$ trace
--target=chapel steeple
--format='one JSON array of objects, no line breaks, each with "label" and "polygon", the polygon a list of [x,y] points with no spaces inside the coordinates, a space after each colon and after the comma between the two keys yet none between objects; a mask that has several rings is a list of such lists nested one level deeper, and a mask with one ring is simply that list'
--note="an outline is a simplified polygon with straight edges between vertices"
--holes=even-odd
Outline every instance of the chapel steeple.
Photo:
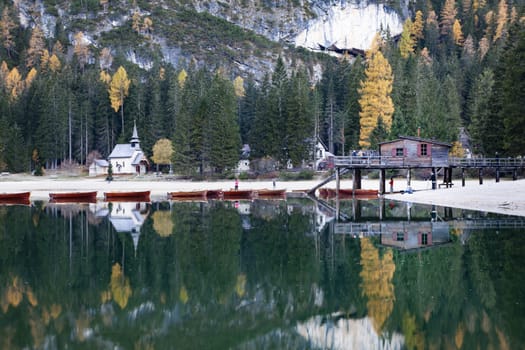
[{"label": "chapel steeple", "polygon": [[140,150],[140,142],[136,126],[136,122],[134,120],[134,124],[132,136],[130,140],[131,148],[132,148]]}]

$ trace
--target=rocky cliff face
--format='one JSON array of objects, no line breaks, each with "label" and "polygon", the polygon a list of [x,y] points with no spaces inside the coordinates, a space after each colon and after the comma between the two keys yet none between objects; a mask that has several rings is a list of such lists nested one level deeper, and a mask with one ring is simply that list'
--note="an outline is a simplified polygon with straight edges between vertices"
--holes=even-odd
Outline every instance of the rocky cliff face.
[{"label": "rocky cliff face", "polygon": [[[395,11],[381,4],[352,0],[215,0],[209,1],[159,0],[147,3],[148,8],[141,8],[140,2],[131,7],[127,1],[111,1],[106,8],[95,6],[91,8],[73,8],[72,2],[55,0],[51,4],[45,0],[35,2],[28,0],[18,0],[16,4],[21,25],[27,27],[35,24],[35,13],[47,36],[51,37],[60,29],[65,31],[71,41],[76,32],[82,29],[87,40],[95,47],[101,47],[100,39],[106,33],[121,30],[130,24],[133,14],[138,11],[144,16],[152,17],[154,28],[147,50],[137,50],[137,43],[120,40],[111,47],[118,47],[128,59],[144,68],[151,67],[151,59],[144,53],[154,46],[166,61],[176,66],[182,62],[191,59],[205,65],[209,59],[225,60],[213,64],[226,66],[245,74],[252,74],[259,78],[272,67],[272,63],[280,55],[291,60],[290,53],[285,47],[299,46],[315,50],[321,45],[326,47],[334,45],[340,48],[352,48],[367,49],[376,32],[388,30],[392,36],[402,31],[403,18],[407,16],[406,3],[401,10]],[[276,45],[272,47],[257,47],[253,40],[244,38],[222,45],[217,41],[228,39],[228,33],[208,44],[207,36],[190,32],[191,20],[184,23],[173,20],[183,11],[193,11],[197,14],[210,14],[244,30],[264,36]],[[176,39],[172,33],[173,28],[177,30]],[[315,63],[309,62],[310,67],[314,70]],[[123,45],[131,45],[127,49]]]},{"label": "rocky cliff face", "polygon": [[319,44],[325,46],[335,45],[339,47],[350,48],[367,49],[376,33],[380,31],[388,31],[393,35],[401,34],[403,18],[408,15],[407,4],[402,5],[401,14],[382,4],[356,0],[324,1],[320,0],[298,1],[296,6],[292,6],[286,1],[275,1],[266,6],[261,6],[261,1],[193,1],[196,11],[205,11],[262,35],[274,41],[283,41],[308,48],[318,48]]}]

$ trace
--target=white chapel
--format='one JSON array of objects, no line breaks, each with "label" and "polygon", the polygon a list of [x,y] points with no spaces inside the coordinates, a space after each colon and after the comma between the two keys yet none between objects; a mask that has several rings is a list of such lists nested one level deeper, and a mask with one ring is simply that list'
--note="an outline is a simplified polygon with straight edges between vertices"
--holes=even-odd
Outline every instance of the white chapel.
[{"label": "white chapel", "polygon": [[138,175],[146,173],[148,166],[148,161],[140,146],[136,125],[134,125],[132,137],[129,144],[116,144],[111,154],[107,157],[112,167],[113,173],[114,175],[123,174],[129,174]]}]

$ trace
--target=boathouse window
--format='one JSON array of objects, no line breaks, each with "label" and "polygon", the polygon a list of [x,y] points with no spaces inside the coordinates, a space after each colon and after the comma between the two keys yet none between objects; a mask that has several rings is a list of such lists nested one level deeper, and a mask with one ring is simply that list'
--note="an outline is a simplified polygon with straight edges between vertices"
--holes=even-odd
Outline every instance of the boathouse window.
[{"label": "boathouse window", "polygon": [[427,146],[429,145],[425,144],[421,144],[420,147],[420,155],[422,156],[426,156],[428,155]]},{"label": "boathouse window", "polygon": [[428,245],[428,234],[426,233],[422,233],[421,236],[421,245]]},{"label": "boathouse window", "polygon": [[395,155],[398,156],[404,156],[404,149],[402,148],[396,148],[395,151]]},{"label": "boathouse window", "polygon": [[404,233],[402,232],[398,232],[396,235],[396,241],[404,241]]}]

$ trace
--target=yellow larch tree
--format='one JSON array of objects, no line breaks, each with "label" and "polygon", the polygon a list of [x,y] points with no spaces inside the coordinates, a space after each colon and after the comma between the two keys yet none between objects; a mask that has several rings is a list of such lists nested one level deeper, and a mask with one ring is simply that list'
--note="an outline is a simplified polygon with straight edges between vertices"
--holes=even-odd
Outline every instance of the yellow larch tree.
[{"label": "yellow larch tree", "polygon": [[141,20],[140,14],[138,10],[137,10],[133,13],[132,18],[132,28],[138,35],[140,32],[140,27],[141,29],[140,22],[140,18]]},{"label": "yellow larch tree", "polygon": [[400,54],[402,58],[406,59],[414,52],[414,48],[416,43],[415,37],[413,35],[413,23],[410,18],[404,22],[403,26],[403,30],[400,38],[399,45]]},{"label": "yellow larch tree", "polygon": [[238,97],[243,97],[245,96],[244,81],[242,77],[238,76],[234,79],[233,85],[234,84],[235,95]]},{"label": "yellow larch tree", "polygon": [[506,35],[509,18],[508,13],[508,6],[505,0],[500,0],[499,4],[498,5],[498,12],[496,22],[496,30],[493,39],[494,42],[501,38],[502,38]]},{"label": "yellow larch tree", "polygon": [[5,85],[6,91],[11,101],[15,100],[19,97],[22,92],[24,88],[24,83],[20,74],[17,68],[15,66],[9,73],[6,78]]},{"label": "yellow larch tree", "polygon": [[109,86],[109,85],[111,81],[111,75],[107,72],[103,70],[100,73],[99,79],[107,85]]},{"label": "yellow larch tree", "polygon": [[85,37],[82,31],[80,31],[74,35],[74,52],[77,57],[78,63],[82,70],[88,62],[89,61],[90,53],[88,42],[88,41]]},{"label": "yellow larch tree", "polygon": [[27,89],[31,86],[37,75],[37,70],[33,67],[28,73],[25,80],[24,85],[25,89]]},{"label": "yellow larch tree", "polygon": [[39,25],[33,28],[31,37],[29,42],[29,46],[27,50],[26,61],[26,65],[28,68],[32,67],[38,63],[45,47],[44,40],[44,34]]},{"label": "yellow larch tree", "polygon": [[124,100],[128,94],[131,81],[128,78],[126,70],[121,66],[120,66],[113,76],[111,80],[108,92],[112,108],[113,108],[116,113],[120,108],[121,114],[121,124],[122,128],[121,132],[124,133]]},{"label": "yellow larch tree", "polygon": [[459,20],[456,19],[454,22],[452,30],[454,43],[459,46],[462,46],[464,42],[464,38],[461,25],[459,21]]},{"label": "yellow larch tree", "polygon": [[54,54],[50,57],[49,62],[49,69],[53,72],[58,72],[61,68],[61,64],[60,60],[57,56],[57,55]]},{"label": "yellow larch tree", "polygon": [[360,136],[359,143],[361,147],[366,148],[370,146],[370,135],[378,123],[380,117],[386,127],[387,133],[390,129],[392,124],[392,118],[394,111],[394,106],[391,95],[393,84],[393,76],[392,69],[388,61],[379,50],[371,50],[367,52],[367,66],[365,70],[365,80],[360,82],[360,86],[359,93],[360,93],[359,104],[361,110],[359,114],[360,120]]},{"label": "yellow larch tree", "polygon": [[177,79],[178,81],[179,87],[182,89],[184,86],[188,75],[187,73],[183,68],[178,75]]},{"label": "yellow larch tree", "polygon": [[424,38],[424,24],[423,15],[422,11],[418,10],[416,13],[415,18],[413,22],[412,28],[412,32],[413,36],[416,41]]}]

